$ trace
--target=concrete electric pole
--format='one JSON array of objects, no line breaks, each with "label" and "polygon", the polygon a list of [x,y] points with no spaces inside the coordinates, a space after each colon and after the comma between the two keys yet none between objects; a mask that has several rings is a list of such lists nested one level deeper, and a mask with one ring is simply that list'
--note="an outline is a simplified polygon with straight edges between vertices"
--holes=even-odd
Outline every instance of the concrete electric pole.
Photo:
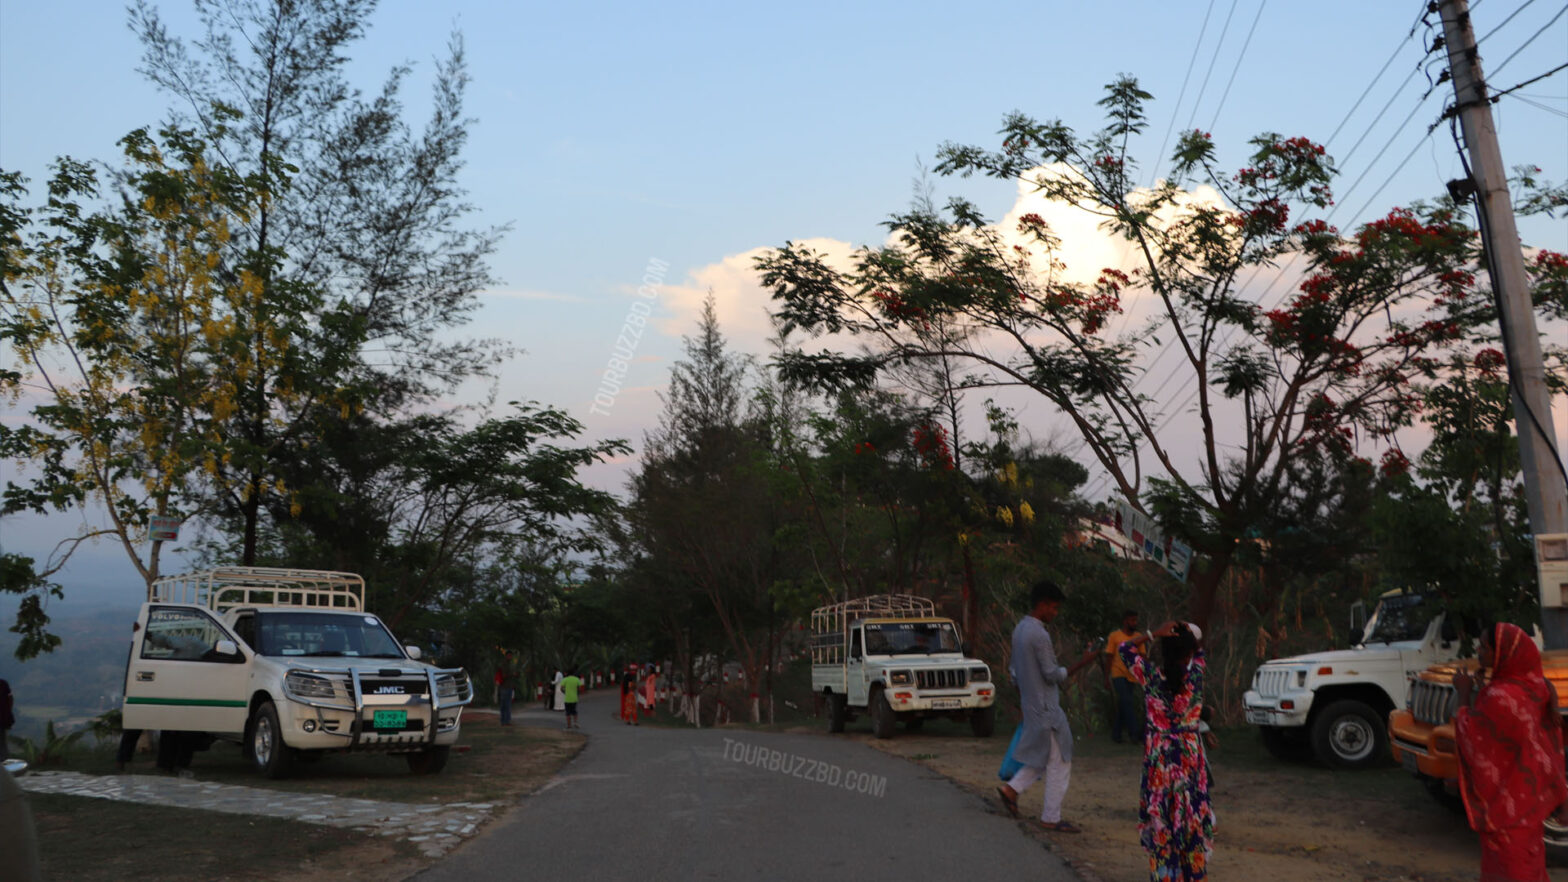
[{"label": "concrete electric pole", "polygon": [[1531,527],[1535,536],[1542,605],[1542,629],[1547,649],[1568,648],[1568,600],[1552,557],[1556,552],[1542,548],[1563,546],[1561,539],[1541,540],[1568,532],[1568,490],[1562,462],[1554,455],[1554,431],[1550,397],[1545,382],[1545,369],[1521,247],[1495,128],[1478,55],[1467,0],[1439,0],[1449,64],[1456,97],[1455,107],[1468,149],[1492,284],[1497,296],[1507,361]]}]

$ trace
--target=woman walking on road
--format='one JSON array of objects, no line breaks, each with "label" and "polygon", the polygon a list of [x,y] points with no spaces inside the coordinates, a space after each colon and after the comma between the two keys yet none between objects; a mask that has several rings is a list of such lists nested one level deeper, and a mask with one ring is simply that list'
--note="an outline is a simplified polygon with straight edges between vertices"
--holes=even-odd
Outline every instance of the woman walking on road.
[{"label": "woman walking on road", "polygon": [[1145,758],[1139,811],[1141,844],[1149,855],[1151,879],[1160,882],[1195,882],[1206,879],[1206,864],[1212,845],[1215,819],[1209,797],[1209,782],[1199,729],[1206,662],[1197,625],[1167,621],[1153,633],[1160,639],[1161,667],[1155,668],[1137,649],[1151,638],[1143,633],[1119,645],[1118,652],[1137,685],[1145,690]]},{"label": "woman walking on road", "polygon": [[1453,678],[1459,706],[1454,723],[1460,763],[1460,787],[1470,824],[1480,834],[1482,849],[1481,882],[1548,882],[1541,825],[1568,800],[1568,787],[1564,778],[1564,748],[1556,692],[1543,676],[1539,649],[1520,627],[1503,622],[1483,632],[1479,650],[1481,667],[1494,673],[1475,695],[1477,679],[1462,671]]}]

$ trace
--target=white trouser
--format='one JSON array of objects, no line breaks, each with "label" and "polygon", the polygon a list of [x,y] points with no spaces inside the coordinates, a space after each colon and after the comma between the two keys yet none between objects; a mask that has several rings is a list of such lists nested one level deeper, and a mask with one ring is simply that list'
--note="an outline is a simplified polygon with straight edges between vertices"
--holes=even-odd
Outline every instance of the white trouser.
[{"label": "white trouser", "polygon": [[1071,762],[1062,760],[1060,749],[1056,746],[1054,734],[1049,741],[1050,754],[1044,767],[1024,766],[1008,783],[1015,793],[1021,794],[1038,780],[1044,778],[1044,797],[1041,821],[1050,825],[1061,821],[1061,807],[1069,786],[1071,771]]}]

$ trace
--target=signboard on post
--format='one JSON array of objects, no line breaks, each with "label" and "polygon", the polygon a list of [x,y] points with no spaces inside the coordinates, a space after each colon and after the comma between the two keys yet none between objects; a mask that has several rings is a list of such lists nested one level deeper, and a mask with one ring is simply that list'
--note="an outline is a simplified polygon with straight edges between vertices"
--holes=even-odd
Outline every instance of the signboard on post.
[{"label": "signboard on post", "polygon": [[149,538],[153,541],[177,541],[179,530],[182,523],[182,518],[165,516],[153,516],[150,520],[150,534]]},{"label": "signboard on post", "polygon": [[1164,537],[1153,519],[1138,511],[1124,500],[1117,504],[1116,525],[1118,530],[1132,539],[1134,545],[1140,549],[1146,557],[1158,563],[1180,581],[1185,581],[1190,567],[1192,555],[1190,547],[1172,537]]}]

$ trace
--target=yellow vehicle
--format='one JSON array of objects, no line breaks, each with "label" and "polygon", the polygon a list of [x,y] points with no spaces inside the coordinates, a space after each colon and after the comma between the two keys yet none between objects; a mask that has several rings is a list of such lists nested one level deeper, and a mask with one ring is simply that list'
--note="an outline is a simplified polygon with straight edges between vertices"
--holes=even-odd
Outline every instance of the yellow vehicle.
[{"label": "yellow vehicle", "polygon": [[[1473,674],[1480,666],[1474,658],[1432,665],[1412,676],[1406,706],[1389,714],[1389,741],[1396,761],[1417,777],[1435,798],[1456,810],[1463,811],[1458,791],[1459,765],[1453,723],[1458,697],[1452,682],[1455,674],[1462,669]],[[1557,692],[1560,713],[1568,715],[1568,650],[1553,650],[1542,653],[1543,670]],[[1568,828],[1559,827],[1549,820],[1542,833],[1547,845],[1557,848],[1568,848]],[[1565,736],[1568,736],[1568,717],[1564,716]]]}]

